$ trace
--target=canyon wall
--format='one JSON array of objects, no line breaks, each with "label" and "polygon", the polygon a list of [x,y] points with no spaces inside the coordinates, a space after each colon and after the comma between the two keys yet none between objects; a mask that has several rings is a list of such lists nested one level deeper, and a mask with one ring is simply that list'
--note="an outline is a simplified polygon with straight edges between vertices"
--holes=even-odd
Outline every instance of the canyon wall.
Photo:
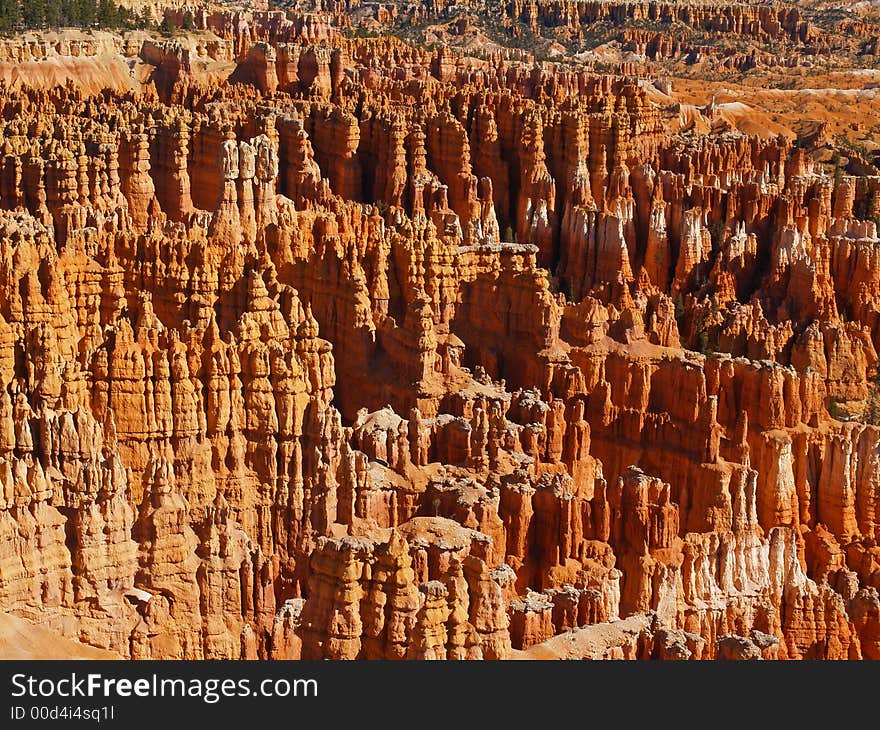
[{"label": "canyon wall", "polygon": [[[199,19],[215,36],[201,57],[235,67],[220,83],[182,44],[144,47],[156,72],[141,90],[6,87],[0,99],[0,610],[128,658],[484,659],[529,658],[880,658],[880,437],[875,376],[880,338],[880,177],[829,176],[788,141],[735,133],[669,136],[640,84],[630,78],[466,58],[386,39],[341,39],[316,22],[268,16],[253,25],[227,15]],[[769,33],[802,33],[797,17],[766,18],[749,19]]]}]

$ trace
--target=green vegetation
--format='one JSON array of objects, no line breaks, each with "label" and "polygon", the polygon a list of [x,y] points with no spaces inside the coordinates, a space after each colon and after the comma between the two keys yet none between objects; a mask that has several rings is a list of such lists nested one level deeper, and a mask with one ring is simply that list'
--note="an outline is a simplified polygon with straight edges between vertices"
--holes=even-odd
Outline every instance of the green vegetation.
[{"label": "green vegetation", "polygon": [[674,301],[674,315],[680,332],[683,331],[684,325],[684,318],[685,312],[683,296],[681,292],[679,292]]},{"label": "green vegetation", "polygon": [[719,220],[711,222],[708,227],[711,239],[711,248],[713,257],[717,255],[721,250],[723,244],[726,227],[724,220]]},{"label": "green vegetation", "polygon": [[865,159],[870,159],[870,152],[864,144],[849,138],[844,135],[835,135],[835,141],[838,146],[846,152],[853,153]]},{"label": "green vegetation", "polygon": [[833,419],[846,421],[850,420],[849,416],[843,408],[836,397],[832,396],[829,400],[828,409],[829,414]]},{"label": "green vegetation", "polygon": [[149,27],[149,22],[147,14],[142,15],[118,5],[112,0],[0,0],[0,34],[30,29],[44,29],[64,27],[131,29]]},{"label": "green vegetation", "polygon": [[711,328],[712,324],[716,319],[720,309],[717,299],[713,294],[710,299],[708,312],[702,304],[696,308],[693,329],[696,335],[693,349],[707,357],[711,357],[715,354],[716,350],[711,338]]},{"label": "green vegetation", "polygon": [[[860,220],[872,220],[880,227],[880,214],[872,215],[872,202],[871,197],[868,191],[860,190],[855,200],[853,211],[854,217]],[[861,178],[858,182],[864,182],[865,178]]]},{"label": "green vegetation", "polygon": [[829,163],[832,169],[832,175],[834,187],[837,188],[840,184],[845,173],[846,166],[849,162],[848,158],[843,157],[838,149],[834,148],[832,152]]},{"label": "green vegetation", "polygon": [[880,426],[880,370],[877,370],[873,376],[868,379],[868,396],[863,417],[863,421],[868,424],[876,426]]},{"label": "green vegetation", "polygon": [[548,271],[548,287],[551,293],[555,294],[559,293],[563,293],[567,303],[575,303],[574,290],[574,285],[572,280],[566,277],[562,277],[556,276],[550,277]]},{"label": "green vegetation", "polygon": [[696,346],[696,351],[707,357],[711,357],[714,353],[714,347],[711,346],[709,342],[709,332],[705,329],[703,329],[698,332]]}]

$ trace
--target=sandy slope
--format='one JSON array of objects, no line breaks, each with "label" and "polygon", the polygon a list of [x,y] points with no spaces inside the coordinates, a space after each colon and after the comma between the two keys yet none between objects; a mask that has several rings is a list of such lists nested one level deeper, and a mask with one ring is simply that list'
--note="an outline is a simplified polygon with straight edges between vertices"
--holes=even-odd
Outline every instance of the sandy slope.
[{"label": "sandy slope", "polygon": [[0,613],[0,660],[65,659],[120,659],[116,654],[89,646],[63,637],[47,628],[36,625],[25,619],[19,618],[6,613]]}]

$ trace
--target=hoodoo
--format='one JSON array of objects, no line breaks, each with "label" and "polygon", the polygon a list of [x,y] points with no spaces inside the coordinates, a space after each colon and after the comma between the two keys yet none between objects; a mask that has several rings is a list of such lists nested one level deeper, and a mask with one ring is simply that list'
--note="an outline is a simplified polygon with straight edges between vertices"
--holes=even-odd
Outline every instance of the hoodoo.
[{"label": "hoodoo", "polygon": [[[809,9],[731,3],[471,2],[440,12],[440,4],[362,4],[355,1],[248,10],[155,3],[118,30],[25,32],[0,43],[0,614],[0,654],[5,627],[30,622],[41,647],[54,635],[83,653],[139,659],[507,659],[511,658],[880,659],[880,182],[878,129],[854,116],[876,112],[877,90],[852,70],[877,50],[877,20],[826,21]],[[848,102],[842,121],[822,118],[820,94],[837,79]],[[775,96],[762,87],[782,67],[799,80]],[[821,82],[794,74],[809,66]]]}]

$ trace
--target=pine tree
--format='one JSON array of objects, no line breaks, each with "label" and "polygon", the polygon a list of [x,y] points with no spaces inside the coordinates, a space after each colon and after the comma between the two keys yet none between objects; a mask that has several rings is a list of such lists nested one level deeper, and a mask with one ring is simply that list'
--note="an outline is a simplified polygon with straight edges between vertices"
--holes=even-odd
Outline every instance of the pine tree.
[{"label": "pine tree", "polygon": [[26,0],[22,5],[22,21],[27,28],[40,28],[45,24],[47,15],[46,0]]},{"label": "pine tree", "polygon": [[47,0],[44,4],[44,13],[43,22],[50,27],[56,27],[64,25],[64,12],[60,0]]},{"label": "pine tree", "polygon": [[92,0],[78,0],[78,6],[77,11],[78,19],[75,24],[85,27],[90,27],[97,21],[97,4]]},{"label": "pine tree", "polygon": [[0,0],[0,33],[9,33],[21,28],[32,29],[41,29],[47,27],[91,27],[96,24],[106,28],[144,28],[152,26],[147,11],[140,15],[119,6],[112,0]]},{"label": "pine tree", "polygon": [[0,31],[5,33],[15,30],[18,25],[22,22],[22,15],[18,0],[0,0]]},{"label": "pine tree", "polygon": [[119,23],[120,17],[119,11],[115,3],[110,0],[100,0],[97,12],[97,19],[101,27],[106,27],[110,28],[117,27]]},{"label": "pine tree", "polygon": [[57,25],[77,27],[81,25],[81,20],[83,12],[83,6],[89,0],[64,0],[59,7],[56,18],[50,18],[50,22]]},{"label": "pine tree", "polygon": [[141,12],[134,15],[133,22],[134,26],[139,29],[147,29],[154,28],[155,24],[149,12],[146,8],[143,8]]}]

